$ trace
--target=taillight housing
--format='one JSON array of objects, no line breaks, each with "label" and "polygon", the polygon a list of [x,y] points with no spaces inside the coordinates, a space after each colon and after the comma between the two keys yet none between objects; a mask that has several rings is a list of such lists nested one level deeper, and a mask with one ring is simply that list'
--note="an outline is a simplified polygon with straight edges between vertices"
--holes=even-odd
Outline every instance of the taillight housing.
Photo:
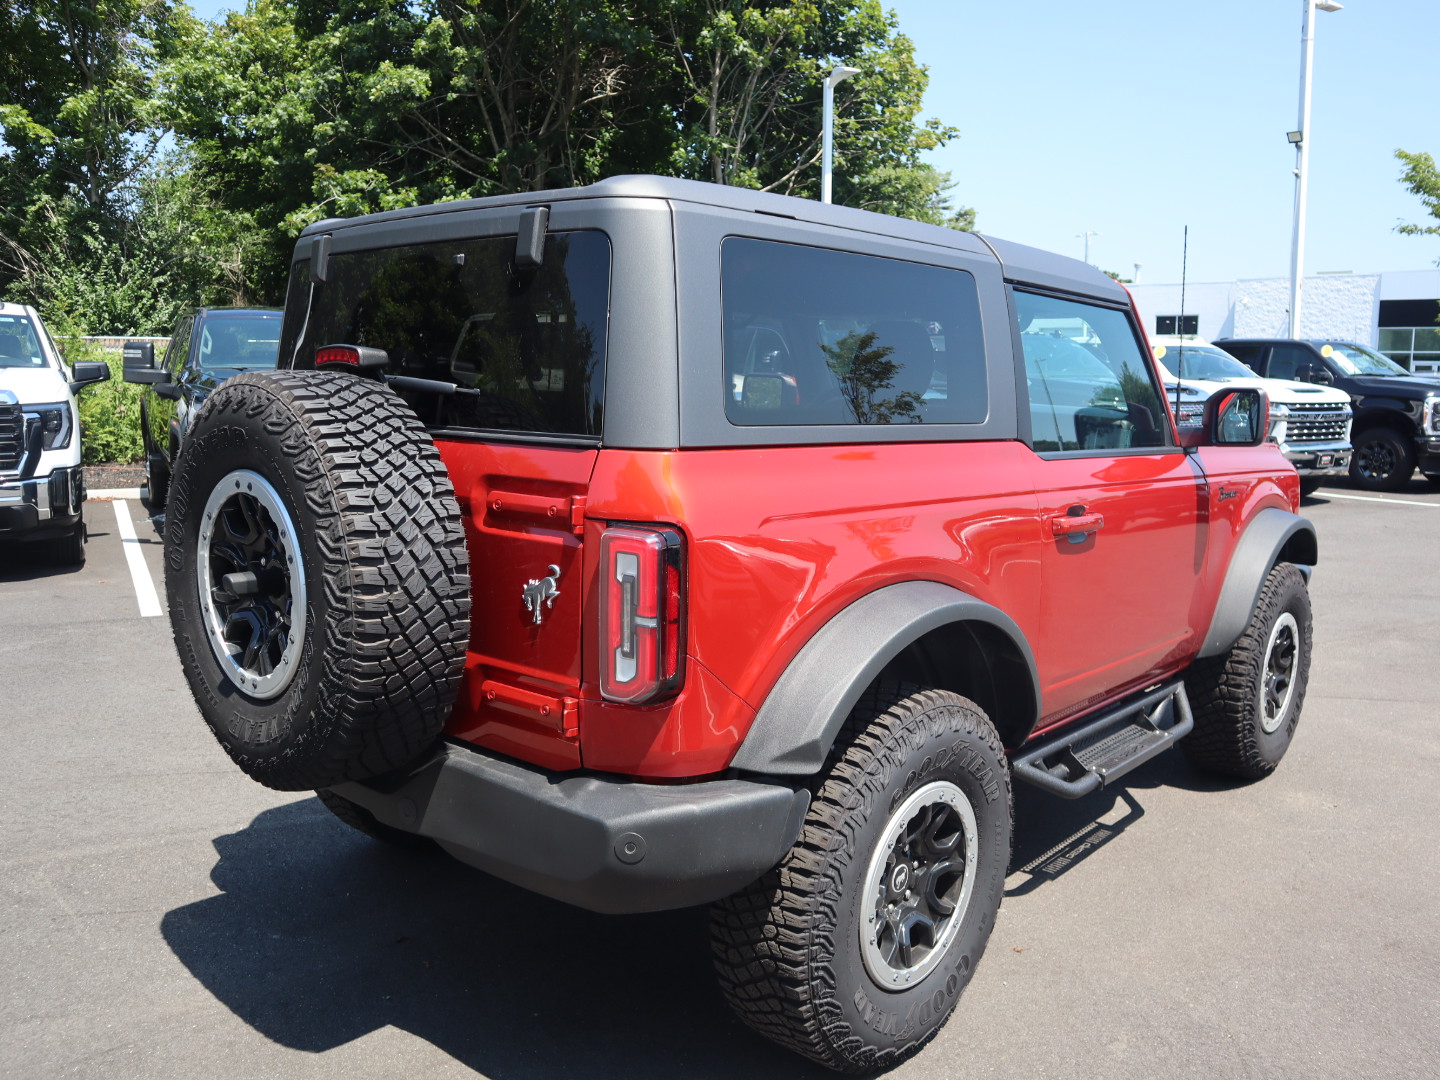
[{"label": "taillight housing", "polygon": [[628,525],[607,526],[601,537],[600,624],[601,695],[607,700],[628,704],[642,704],[661,700],[678,692],[684,677],[684,589],[683,544],[680,535],[672,530]]}]

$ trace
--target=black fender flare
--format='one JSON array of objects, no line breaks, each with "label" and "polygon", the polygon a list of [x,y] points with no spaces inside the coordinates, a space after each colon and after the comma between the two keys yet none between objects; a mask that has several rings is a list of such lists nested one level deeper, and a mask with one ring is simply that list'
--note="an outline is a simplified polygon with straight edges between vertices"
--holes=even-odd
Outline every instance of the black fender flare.
[{"label": "black fender flare", "polygon": [[1033,653],[1017,623],[998,608],[952,586],[932,581],[910,581],[883,587],[851,603],[822,626],[798,652],[765,699],[732,763],[732,769],[775,775],[813,775],[823,767],[832,744],[856,702],[885,667],[906,648],[931,631],[957,623],[983,623],[1006,636],[1028,666],[1032,699],[1030,725],[1040,716],[1039,678]]},{"label": "black fender flare", "polygon": [[1318,555],[1316,532],[1312,523],[1302,516],[1274,507],[1267,507],[1257,513],[1237,541],[1207,634],[1196,658],[1214,657],[1230,649],[1243,631],[1257,602],[1267,576],[1284,554],[1301,569],[1307,579]]}]

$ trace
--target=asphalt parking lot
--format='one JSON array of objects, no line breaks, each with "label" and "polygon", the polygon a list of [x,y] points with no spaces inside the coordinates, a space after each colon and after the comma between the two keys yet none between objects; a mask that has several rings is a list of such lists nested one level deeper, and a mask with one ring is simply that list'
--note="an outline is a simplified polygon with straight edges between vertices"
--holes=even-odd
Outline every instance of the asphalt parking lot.
[{"label": "asphalt parking lot", "polygon": [[[236,772],[205,729],[183,684],[160,595],[160,542],[140,502],[91,502],[89,560],[81,571],[56,568],[25,549],[0,548],[0,1074],[10,1078],[493,1077],[828,1077],[752,1034],[728,1016],[709,971],[704,911],[604,918],[534,896],[442,858],[391,851],[345,828],[312,797],[268,791]],[[1328,1078],[1440,1076],[1440,748],[1435,689],[1440,657],[1440,491],[1420,481],[1398,496],[1371,497],[1338,485],[1305,502],[1321,536],[1321,561],[1312,582],[1317,637],[1308,696],[1295,744],[1276,775],[1258,785],[1217,784],[1171,753],[1078,803],[1019,786],[1013,872],[989,950],[955,1017],[926,1052],[891,1075],[909,1078]]]}]

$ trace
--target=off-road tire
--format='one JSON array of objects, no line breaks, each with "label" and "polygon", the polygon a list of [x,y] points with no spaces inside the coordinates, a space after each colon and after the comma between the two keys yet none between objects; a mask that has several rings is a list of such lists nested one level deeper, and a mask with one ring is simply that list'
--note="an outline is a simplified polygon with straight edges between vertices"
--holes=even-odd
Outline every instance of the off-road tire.
[{"label": "off-road tire", "polygon": [[[854,708],[820,777],[798,841],[779,866],[753,885],[711,907],[711,938],[714,961],[723,993],[740,1019],[762,1034],[837,1071],[861,1073],[894,1066],[926,1046],[948,1018],[983,953],[1000,903],[1010,854],[1012,815],[1010,776],[1002,745],[986,715],[972,702],[953,693],[890,684],[869,691]],[[865,894],[865,882],[875,866],[885,866],[881,884],[891,881],[885,843],[910,801],[937,787],[959,792],[973,813],[974,846],[962,841],[958,849],[976,858],[968,872],[972,885],[952,936],[919,965],[915,983],[881,983],[870,971],[876,946],[862,942],[861,928],[884,906]]]},{"label": "off-road tire", "polygon": [[1391,429],[1384,427],[1373,427],[1362,431],[1354,437],[1349,477],[1362,489],[1378,491],[1399,491],[1407,486],[1415,470],[1416,460],[1414,450],[1409,441]]},{"label": "off-road tire", "polygon": [[[279,790],[313,790],[390,771],[410,763],[434,743],[455,702],[469,632],[470,592],[464,533],[451,482],[431,439],[404,401],[382,384],[348,374],[271,370],[237,375],[208,397],[175,464],[166,519],[165,572],[172,628],[181,664],[203,717],[227,753],[250,777]],[[274,553],[265,587],[250,601],[210,587],[209,600],[202,599],[198,549],[206,529],[211,530],[204,581],[224,584],[221,537],[237,535],[225,519],[241,510],[263,526],[250,530]],[[224,656],[232,624],[247,601],[266,608],[273,630],[257,660],[243,648]],[[254,497],[269,499],[257,512]],[[286,650],[278,663],[271,649]]]},{"label": "off-road tire", "polygon": [[380,822],[369,810],[331,791],[320,790],[315,793],[320,802],[342,822],[369,837],[395,847],[416,851],[434,851],[439,849],[430,838],[396,828]]},{"label": "off-road tire", "polygon": [[[1248,780],[1262,779],[1274,771],[1290,745],[1302,711],[1311,657],[1312,637],[1311,607],[1305,580],[1295,565],[1280,563],[1270,572],[1245,630],[1227,654],[1195,662],[1185,679],[1195,721],[1193,731],[1180,742],[1189,761],[1208,771]],[[1288,667],[1289,673],[1283,707],[1267,718],[1266,689]],[[1293,638],[1294,661],[1284,662],[1286,626]],[[1277,623],[1288,619],[1277,637]]]}]

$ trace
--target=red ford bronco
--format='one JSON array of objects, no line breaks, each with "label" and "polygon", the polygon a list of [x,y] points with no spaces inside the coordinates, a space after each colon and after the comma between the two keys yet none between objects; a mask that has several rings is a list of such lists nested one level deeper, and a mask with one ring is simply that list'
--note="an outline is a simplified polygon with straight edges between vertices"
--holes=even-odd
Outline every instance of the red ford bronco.
[{"label": "red ford bronco", "polygon": [[1259,779],[1282,759],[1301,713],[1312,646],[1307,580],[1318,551],[1293,469],[1265,438],[1267,401],[1253,388],[1217,393],[1199,423],[1178,431],[1126,291],[1090,265],[1002,241],[828,205],[694,182],[627,176],[587,187],[409,209],[312,225],[296,244],[277,370],[233,377],[208,398],[175,465],[166,533],[167,589],[178,651],[201,711],[225,749],[248,775],[279,790],[314,790],[343,821],[384,840],[429,843],[513,883],[600,912],[635,912],[711,903],[715,966],[728,1001],[753,1028],[833,1068],[856,1073],[894,1064],[922,1048],[948,1018],[983,953],[1002,895],[1011,845],[1012,778],[1080,797],[1177,743],[1198,766]]}]

